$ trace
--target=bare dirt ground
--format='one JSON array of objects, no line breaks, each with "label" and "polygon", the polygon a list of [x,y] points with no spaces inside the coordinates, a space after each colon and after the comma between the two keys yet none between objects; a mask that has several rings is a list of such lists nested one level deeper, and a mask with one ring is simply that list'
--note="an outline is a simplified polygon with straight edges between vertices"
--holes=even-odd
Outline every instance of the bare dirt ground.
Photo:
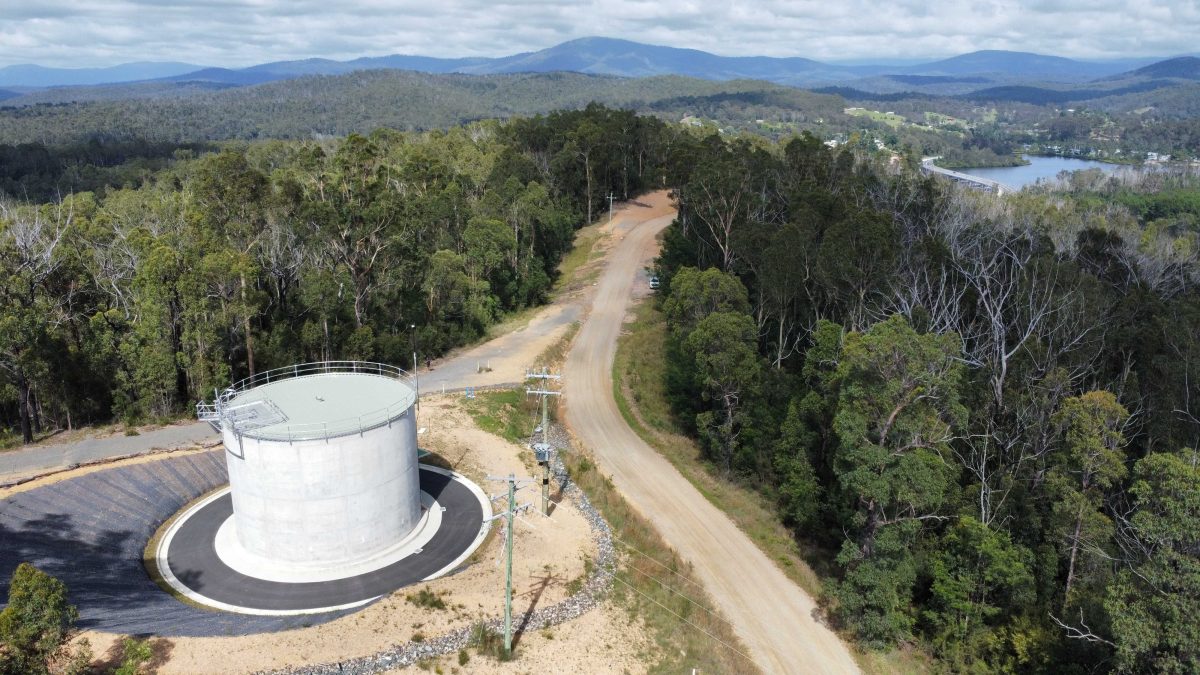
[{"label": "bare dirt ground", "polygon": [[628,227],[619,234],[595,293],[590,313],[575,339],[564,370],[564,398],[567,423],[628,500],[656,525],[662,535],[683,557],[693,563],[700,579],[750,650],[755,662],[767,673],[838,673],[859,671],[847,648],[833,632],[816,620],[816,605],[812,598],[790,581],[758,547],[625,423],[613,398],[612,368],[617,339],[626,316],[636,276],[658,251],[656,236],[673,218],[665,192],[643,198],[649,206],[645,211],[628,213]]},{"label": "bare dirt ground", "polygon": [[[473,565],[457,575],[405,588],[359,612],[322,625],[280,633],[214,638],[156,638],[151,642],[163,657],[156,673],[236,673],[342,660],[370,654],[421,635],[429,638],[503,612],[504,567],[500,564],[503,539],[493,534],[473,557]],[[470,663],[460,668],[456,653],[443,658],[445,672],[526,672],[561,669],[566,663],[575,672],[641,672],[639,650],[645,648],[641,630],[619,609],[604,604],[579,619],[547,630],[518,636],[518,659],[505,665],[470,651]],[[535,512],[517,522],[514,552],[514,626],[525,612],[561,601],[568,596],[571,582],[585,576],[585,559],[596,555],[587,520],[568,502],[564,502],[547,520]],[[486,482],[486,474],[531,476],[533,464],[529,451],[477,428],[470,416],[460,408],[458,396],[448,395],[422,400],[418,423],[427,429],[420,443],[493,494],[501,491],[503,485]],[[121,636],[94,632],[84,633],[97,656],[115,656]],[[447,606],[444,610],[421,608],[405,599],[422,588],[437,594]],[[537,502],[533,487],[522,491],[519,500]],[[126,461],[154,461],[150,457]]]},{"label": "bare dirt ground", "polygon": [[418,373],[423,391],[436,392],[444,389],[522,382],[527,368],[537,367],[536,360],[547,348],[558,341],[572,323],[581,319],[594,294],[596,283],[594,279],[605,264],[607,253],[623,239],[634,225],[643,221],[648,215],[661,216],[673,213],[669,200],[657,197],[648,201],[633,201],[617,205],[611,221],[588,226],[577,234],[576,242],[591,242],[590,251],[578,253],[585,259],[578,268],[572,270],[551,303],[528,317],[515,320],[516,325],[500,327],[500,335],[484,343],[455,351],[441,359],[434,361],[431,368],[421,367]]}]

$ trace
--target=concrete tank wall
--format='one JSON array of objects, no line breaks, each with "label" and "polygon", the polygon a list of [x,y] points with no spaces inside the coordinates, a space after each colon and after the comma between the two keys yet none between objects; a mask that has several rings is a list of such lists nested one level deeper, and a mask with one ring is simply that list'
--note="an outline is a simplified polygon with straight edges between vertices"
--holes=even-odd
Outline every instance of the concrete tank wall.
[{"label": "concrete tank wall", "polygon": [[404,414],[387,424],[363,432],[326,439],[291,442],[262,440],[243,435],[239,440],[226,424],[223,433],[233,501],[234,520],[238,541],[247,551],[271,559],[319,568],[364,559],[398,542],[412,530],[421,516],[415,416],[411,406]]}]

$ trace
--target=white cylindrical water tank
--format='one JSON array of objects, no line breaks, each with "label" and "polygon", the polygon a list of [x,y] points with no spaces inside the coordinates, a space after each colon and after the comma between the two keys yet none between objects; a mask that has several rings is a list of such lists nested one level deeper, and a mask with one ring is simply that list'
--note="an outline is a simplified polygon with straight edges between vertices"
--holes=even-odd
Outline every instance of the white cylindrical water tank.
[{"label": "white cylindrical water tank", "polygon": [[366,560],[400,542],[416,525],[421,516],[415,416],[416,388],[403,372],[385,365],[339,362],[298,366],[264,373],[221,394],[217,407],[226,448],[237,542],[251,555],[292,566],[325,569]]}]

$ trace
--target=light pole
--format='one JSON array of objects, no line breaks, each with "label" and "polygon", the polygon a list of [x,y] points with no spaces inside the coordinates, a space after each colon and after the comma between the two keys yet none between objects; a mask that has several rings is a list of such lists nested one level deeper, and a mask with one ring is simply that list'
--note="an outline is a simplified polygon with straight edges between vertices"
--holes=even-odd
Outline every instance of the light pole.
[{"label": "light pole", "polygon": [[412,352],[412,367],[414,374],[417,370],[418,366],[417,357],[415,324],[410,324],[410,344]]},{"label": "light pole", "polygon": [[419,411],[419,379],[417,355],[416,331],[416,327],[415,323],[410,323],[410,339],[412,350],[412,372],[417,394],[417,405]]}]

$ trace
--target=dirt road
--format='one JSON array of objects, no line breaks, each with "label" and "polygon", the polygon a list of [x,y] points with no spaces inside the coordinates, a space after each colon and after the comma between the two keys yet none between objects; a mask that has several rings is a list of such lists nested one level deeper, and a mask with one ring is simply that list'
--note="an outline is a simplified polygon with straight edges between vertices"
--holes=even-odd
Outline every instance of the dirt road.
[{"label": "dirt road", "polygon": [[669,224],[674,214],[660,215],[667,195],[660,193],[642,199],[649,204],[641,216],[636,208],[626,211],[627,231],[610,254],[607,266],[596,288],[593,305],[576,338],[565,367],[564,397],[567,423],[584,444],[593,451],[603,472],[610,473],[617,488],[654,523],[667,542],[696,567],[697,575],[750,650],[752,658],[766,673],[846,673],[859,671],[847,649],[835,634],[814,619],[815,602],[776,567],[725,515],[713,506],[658,453],[645,444],[624,422],[613,399],[612,368],[617,339],[627,311],[635,277],[657,252],[656,234]]}]

